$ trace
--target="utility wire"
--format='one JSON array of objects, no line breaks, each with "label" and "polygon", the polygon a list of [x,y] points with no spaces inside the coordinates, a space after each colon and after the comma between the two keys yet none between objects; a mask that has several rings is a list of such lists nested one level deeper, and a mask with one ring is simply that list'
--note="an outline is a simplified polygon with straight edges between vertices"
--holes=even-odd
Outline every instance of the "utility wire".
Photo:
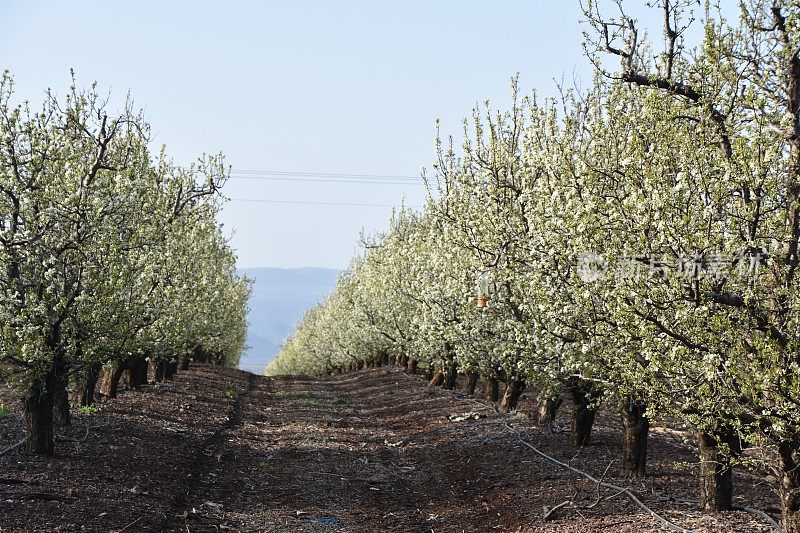
[{"label": "utility wire", "polygon": [[377,174],[345,173],[315,172],[293,171],[264,170],[256,169],[247,169],[231,168],[232,174],[245,175],[272,176],[288,176],[305,177],[355,179],[380,179],[420,181],[424,178],[420,176]]},{"label": "utility wire", "polygon": [[[393,204],[354,203],[336,202],[301,201],[281,200],[257,199],[235,198],[229,198],[230,201],[237,202],[262,203],[292,204],[311,205],[347,206],[370,207],[391,207],[398,208],[402,206]],[[402,207],[420,209],[424,206],[406,205]]]},{"label": "utility wire", "polygon": [[230,177],[233,179],[256,180],[267,180],[295,182],[340,183],[365,184],[395,185],[408,186],[419,186],[420,182],[385,180],[372,180],[350,179],[335,179],[333,178],[327,179],[312,177],[313,178],[298,177],[260,176],[244,176],[233,173]]}]

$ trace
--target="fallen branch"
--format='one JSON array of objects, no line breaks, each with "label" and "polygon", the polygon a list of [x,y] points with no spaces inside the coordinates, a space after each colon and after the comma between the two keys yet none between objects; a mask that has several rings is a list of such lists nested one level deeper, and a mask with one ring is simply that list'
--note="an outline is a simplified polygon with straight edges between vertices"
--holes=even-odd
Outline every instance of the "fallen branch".
[{"label": "fallen branch", "polygon": [[[592,476],[554,458],[539,450],[521,437],[522,433],[514,428],[506,421],[504,426],[511,431],[515,432],[520,442],[544,458],[548,460],[582,475],[591,481],[595,482],[599,485],[618,492],[605,498],[606,501],[622,494],[626,495],[637,505],[643,509],[656,519],[674,529],[687,533],[693,532],[660,516],[648,507],[627,488],[601,482]],[[781,530],[779,523],[767,513],[761,510],[741,505],[734,504],[733,508],[759,516],[777,530]],[[487,405],[476,398],[453,391],[453,398],[459,400],[466,400],[481,405],[487,409],[493,409],[497,413],[497,409]],[[546,515],[552,514],[555,510],[569,503],[565,501],[550,510]],[[667,428],[662,428],[670,436],[678,431]],[[689,503],[700,503],[696,500],[674,500]],[[400,372],[404,376],[413,380],[413,376]],[[673,436],[673,440],[678,441]]]},{"label": "fallen branch", "polygon": [[[766,512],[761,510],[738,504],[733,504],[731,508],[738,510],[754,514],[760,517],[770,524],[775,530],[780,531],[781,529],[780,524]],[[690,498],[680,498],[664,497],[660,500],[680,503],[693,504],[697,505],[700,503],[698,499]]]},{"label": "fallen branch", "polygon": [[667,526],[683,533],[694,533],[694,531],[685,528],[661,516],[645,504],[629,489],[612,484],[600,481],[591,475],[557,459],[543,452],[522,438],[522,433],[512,426],[506,421],[504,426],[516,434],[519,442],[547,460],[570,470],[601,486],[618,492],[626,495],[638,506],[645,511],[652,517]]},{"label": "fallen branch", "polygon": [[599,504],[601,500],[608,501],[613,498],[622,494],[624,492],[620,491],[604,499],[603,500],[601,493],[601,489],[602,487],[601,482],[605,480],[605,477],[611,467],[615,461],[613,459],[606,468],[596,485],[596,498],[594,502],[585,509],[591,509],[595,507]]},{"label": "fallen branch", "polygon": [[543,516],[543,521],[548,521],[553,513],[559,509],[564,507],[572,503],[572,500],[567,500],[549,509],[545,508],[546,510]]}]

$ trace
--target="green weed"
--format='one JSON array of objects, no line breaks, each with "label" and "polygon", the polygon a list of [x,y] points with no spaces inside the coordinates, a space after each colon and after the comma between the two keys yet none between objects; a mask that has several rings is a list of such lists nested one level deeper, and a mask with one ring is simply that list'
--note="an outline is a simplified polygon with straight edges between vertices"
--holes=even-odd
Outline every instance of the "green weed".
[{"label": "green weed", "polygon": [[322,400],[318,399],[307,398],[302,400],[302,403],[306,405],[317,406],[321,406],[325,403]]}]

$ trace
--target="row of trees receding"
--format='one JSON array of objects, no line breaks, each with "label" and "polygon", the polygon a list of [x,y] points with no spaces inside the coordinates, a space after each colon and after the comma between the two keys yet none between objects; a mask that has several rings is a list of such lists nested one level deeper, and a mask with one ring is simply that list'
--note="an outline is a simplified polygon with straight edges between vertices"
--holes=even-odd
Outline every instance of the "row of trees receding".
[{"label": "row of trees receding", "polygon": [[[597,73],[589,91],[565,91],[554,100],[521,97],[514,86],[514,104],[504,113],[478,108],[466,122],[462,142],[440,141],[426,209],[420,213],[403,210],[393,216],[390,229],[365,248],[325,303],[309,312],[267,372],[274,374],[337,372],[380,361],[398,361],[415,372],[418,364],[430,369],[432,383],[452,388],[460,371],[472,392],[480,375],[491,398],[510,411],[525,389],[537,395],[541,420],[551,419],[566,388],[574,403],[573,443],[588,444],[594,415],[600,403],[619,408],[625,427],[624,465],[631,476],[644,476],[649,423],[659,420],[690,427],[696,434],[701,462],[701,506],[708,511],[732,507],[731,465],[745,459],[770,472],[781,501],[783,531],[800,532],[800,302],[797,279],[800,237],[800,5],[796,2],[748,0],[741,3],[738,23],[730,22],[710,3],[695,14],[690,0],[662,0],[654,6],[662,14],[665,47],[658,52],[635,21],[620,8],[611,19],[592,1],[583,5],[587,24],[586,51]],[[610,57],[620,58],[620,68],[608,68]],[[698,46],[688,44],[690,34],[699,36]],[[498,383],[506,384],[501,398]]]},{"label": "row of trees receding", "polygon": [[148,365],[154,367],[157,379],[170,378],[179,365],[187,368],[190,359],[235,365],[244,343],[249,282],[236,274],[234,255],[216,219],[221,205],[219,191],[227,177],[221,156],[202,157],[186,168],[174,165],[163,151],[151,152],[148,123],[128,103],[115,115],[94,86],[84,91],[73,85],[62,99],[48,92],[40,109],[31,109],[28,103],[14,104],[13,80],[6,71],[0,79],[0,329],[0,379],[14,383],[23,391],[28,450],[52,455],[54,422],[69,423],[70,405],[91,405],[101,381],[106,394],[114,396],[124,370],[129,373],[129,385],[136,388],[146,380]]}]

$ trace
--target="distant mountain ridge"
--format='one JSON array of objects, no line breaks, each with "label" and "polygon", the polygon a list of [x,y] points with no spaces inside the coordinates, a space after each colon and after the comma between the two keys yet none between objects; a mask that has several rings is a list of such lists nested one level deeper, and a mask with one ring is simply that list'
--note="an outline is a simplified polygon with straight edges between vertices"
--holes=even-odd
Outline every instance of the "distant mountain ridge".
[{"label": "distant mountain ridge", "polygon": [[268,363],[275,357],[284,341],[295,329],[298,322],[305,312],[324,299],[332,290],[340,271],[334,269],[314,267],[293,268],[289,269],[264,267],[260,268],[237,269],[241,273],[254,280],[253,290],[249,304],[247,350],[242,354],[239,369],[261,374]]}]

